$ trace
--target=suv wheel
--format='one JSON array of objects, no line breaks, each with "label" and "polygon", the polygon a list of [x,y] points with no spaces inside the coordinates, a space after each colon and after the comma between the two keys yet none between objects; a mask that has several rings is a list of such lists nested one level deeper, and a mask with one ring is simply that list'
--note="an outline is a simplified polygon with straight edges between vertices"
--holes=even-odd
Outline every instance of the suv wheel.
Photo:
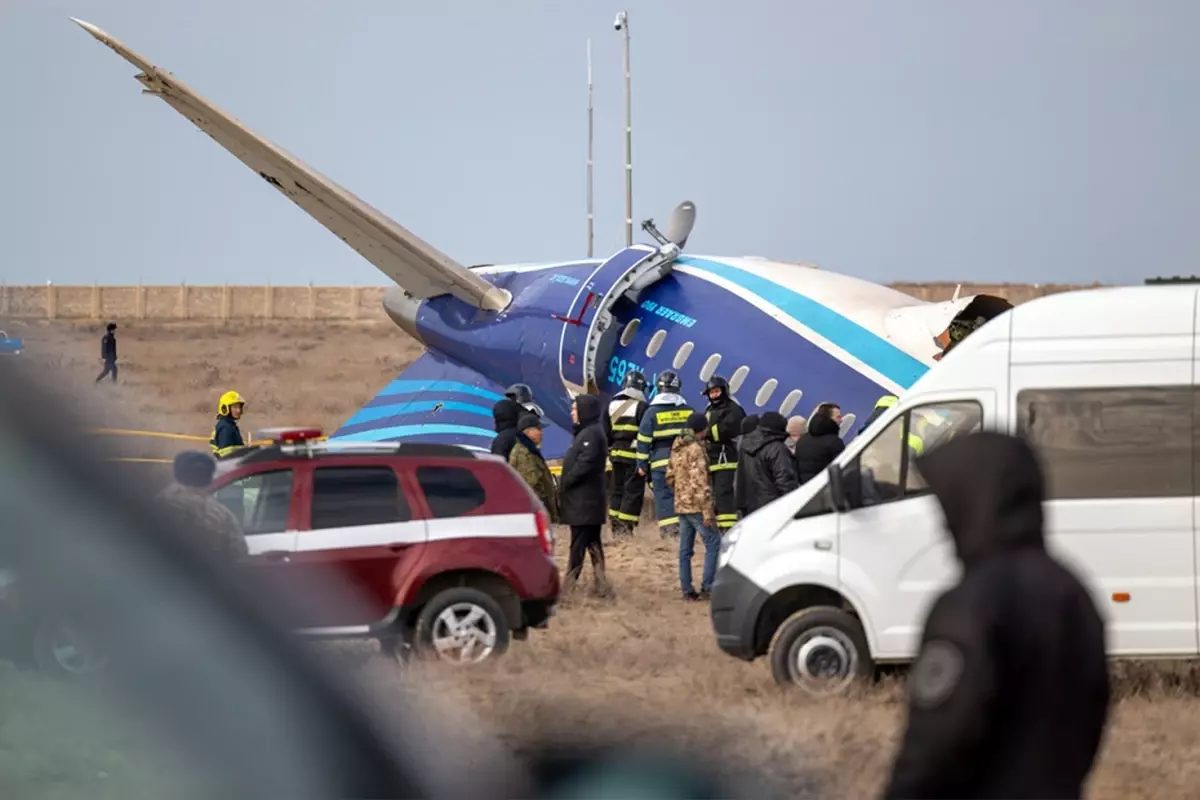
[{"label": "suv wheel", "polygon": [[494,658],[506,652],[510,638],[509,622],[499,604],[487,593],[469,587],[459,587],[442,591],[433,597],[420,612],[417,622],[417,641],[422,652],[435,657],[439,660],[462,665],[480,663]]},{"label": "suv wheel", "polygon": [[860,622],[855,616],[834,607],[819,606],[805,609],[789,618],[779,629],[770,649],[770,662],[775,682],[783,686],[796,686],[813,695],[826,696],[844,693],[857,678],[867,678],[873,675],[874,667]]}]

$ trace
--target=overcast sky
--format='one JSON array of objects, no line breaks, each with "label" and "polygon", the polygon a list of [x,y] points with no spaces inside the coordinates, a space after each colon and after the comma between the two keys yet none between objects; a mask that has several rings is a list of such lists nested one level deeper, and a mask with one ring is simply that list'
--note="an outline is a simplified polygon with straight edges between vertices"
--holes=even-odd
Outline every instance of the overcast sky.
[{"label": "overcast sky", "polygon": [[[10,283],[385,283],[375,269],[162,102],[140,95],[133,68],[68,21],[71,14],[96,24],[464,264],[566,259],[585,255],[586,37],[592,37],[596,112],[596,254],[622,247],[624,207],[621,36],[612,29],[618,3],[361,0],[339,3],[304,0],[0,0],[0,241],[0,280]],[[769,256],[879,280],[1139,282],[1148,275],[1200,272],[1200,2],[1077,0],[810,2],[806,0],[631,0],[635,219],[665,218],[679,200],[695,200],[699,219],[688,249],[696,254]]]}]

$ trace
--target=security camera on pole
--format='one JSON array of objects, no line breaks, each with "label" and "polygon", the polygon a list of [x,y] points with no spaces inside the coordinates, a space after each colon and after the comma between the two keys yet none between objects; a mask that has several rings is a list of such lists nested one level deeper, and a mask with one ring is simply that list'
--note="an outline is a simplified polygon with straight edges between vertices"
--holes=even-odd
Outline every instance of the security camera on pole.
[{"label": "security camera on pole", "polygon": [[625,172],[626,194],[626,246],[631,246],[633,233],[632,195],[631,130],[631,94],[630,71],[630,34],[627,10],[618,13],[614,21],[615,30],[623,32],[624,40],[625,105]]}]

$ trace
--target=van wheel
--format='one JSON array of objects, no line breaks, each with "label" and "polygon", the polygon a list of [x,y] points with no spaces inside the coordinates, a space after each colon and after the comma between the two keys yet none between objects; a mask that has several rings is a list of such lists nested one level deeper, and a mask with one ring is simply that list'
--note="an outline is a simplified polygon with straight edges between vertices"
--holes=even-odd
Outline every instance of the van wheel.
[{"label": "van wheel", "polygon": [[858,678],[866,678],[873,675],[874,668],[860,622],[853,615],[833,607],[819,606],[805,609],[789,618],[779,629],[770,648],[770,661],[774,680],[781,686],[796,686],[813,695],[828,696],[842,693]]},{"label": "van wheel", "polygon": [[487,593],[469,587],[458,587],[445,590],[434,596],[422,609],[417,619],[417,640],[422,653],[443,661],[459,665],[475,664],[494,659],[506,652],[510,638],[510,631],[507,618],[497,601]]}]

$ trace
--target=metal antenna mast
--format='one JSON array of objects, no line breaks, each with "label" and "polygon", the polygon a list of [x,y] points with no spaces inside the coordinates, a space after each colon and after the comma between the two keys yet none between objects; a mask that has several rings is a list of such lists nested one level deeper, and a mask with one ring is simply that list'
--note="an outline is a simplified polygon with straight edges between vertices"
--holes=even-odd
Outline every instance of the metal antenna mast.
[{"label": "metal antenna mast", "polygon": [[625,173],[626,195],[626,246],[631,246],[633,235],[632,190],[631,122],[630,42],[630,31],[627,11],[623,11],[618,14],[614,25],[617,30],[623,31],[624,43],[625,106]]},{"label": "metal antenna mast", "polygon": [[587,108],[588,130],[587,159],[587,255],[590,259],[593,255],[594,229],[593,184],[593,150],[594,128],[593,88],[591,54],[590,37],[587,41]]}]

